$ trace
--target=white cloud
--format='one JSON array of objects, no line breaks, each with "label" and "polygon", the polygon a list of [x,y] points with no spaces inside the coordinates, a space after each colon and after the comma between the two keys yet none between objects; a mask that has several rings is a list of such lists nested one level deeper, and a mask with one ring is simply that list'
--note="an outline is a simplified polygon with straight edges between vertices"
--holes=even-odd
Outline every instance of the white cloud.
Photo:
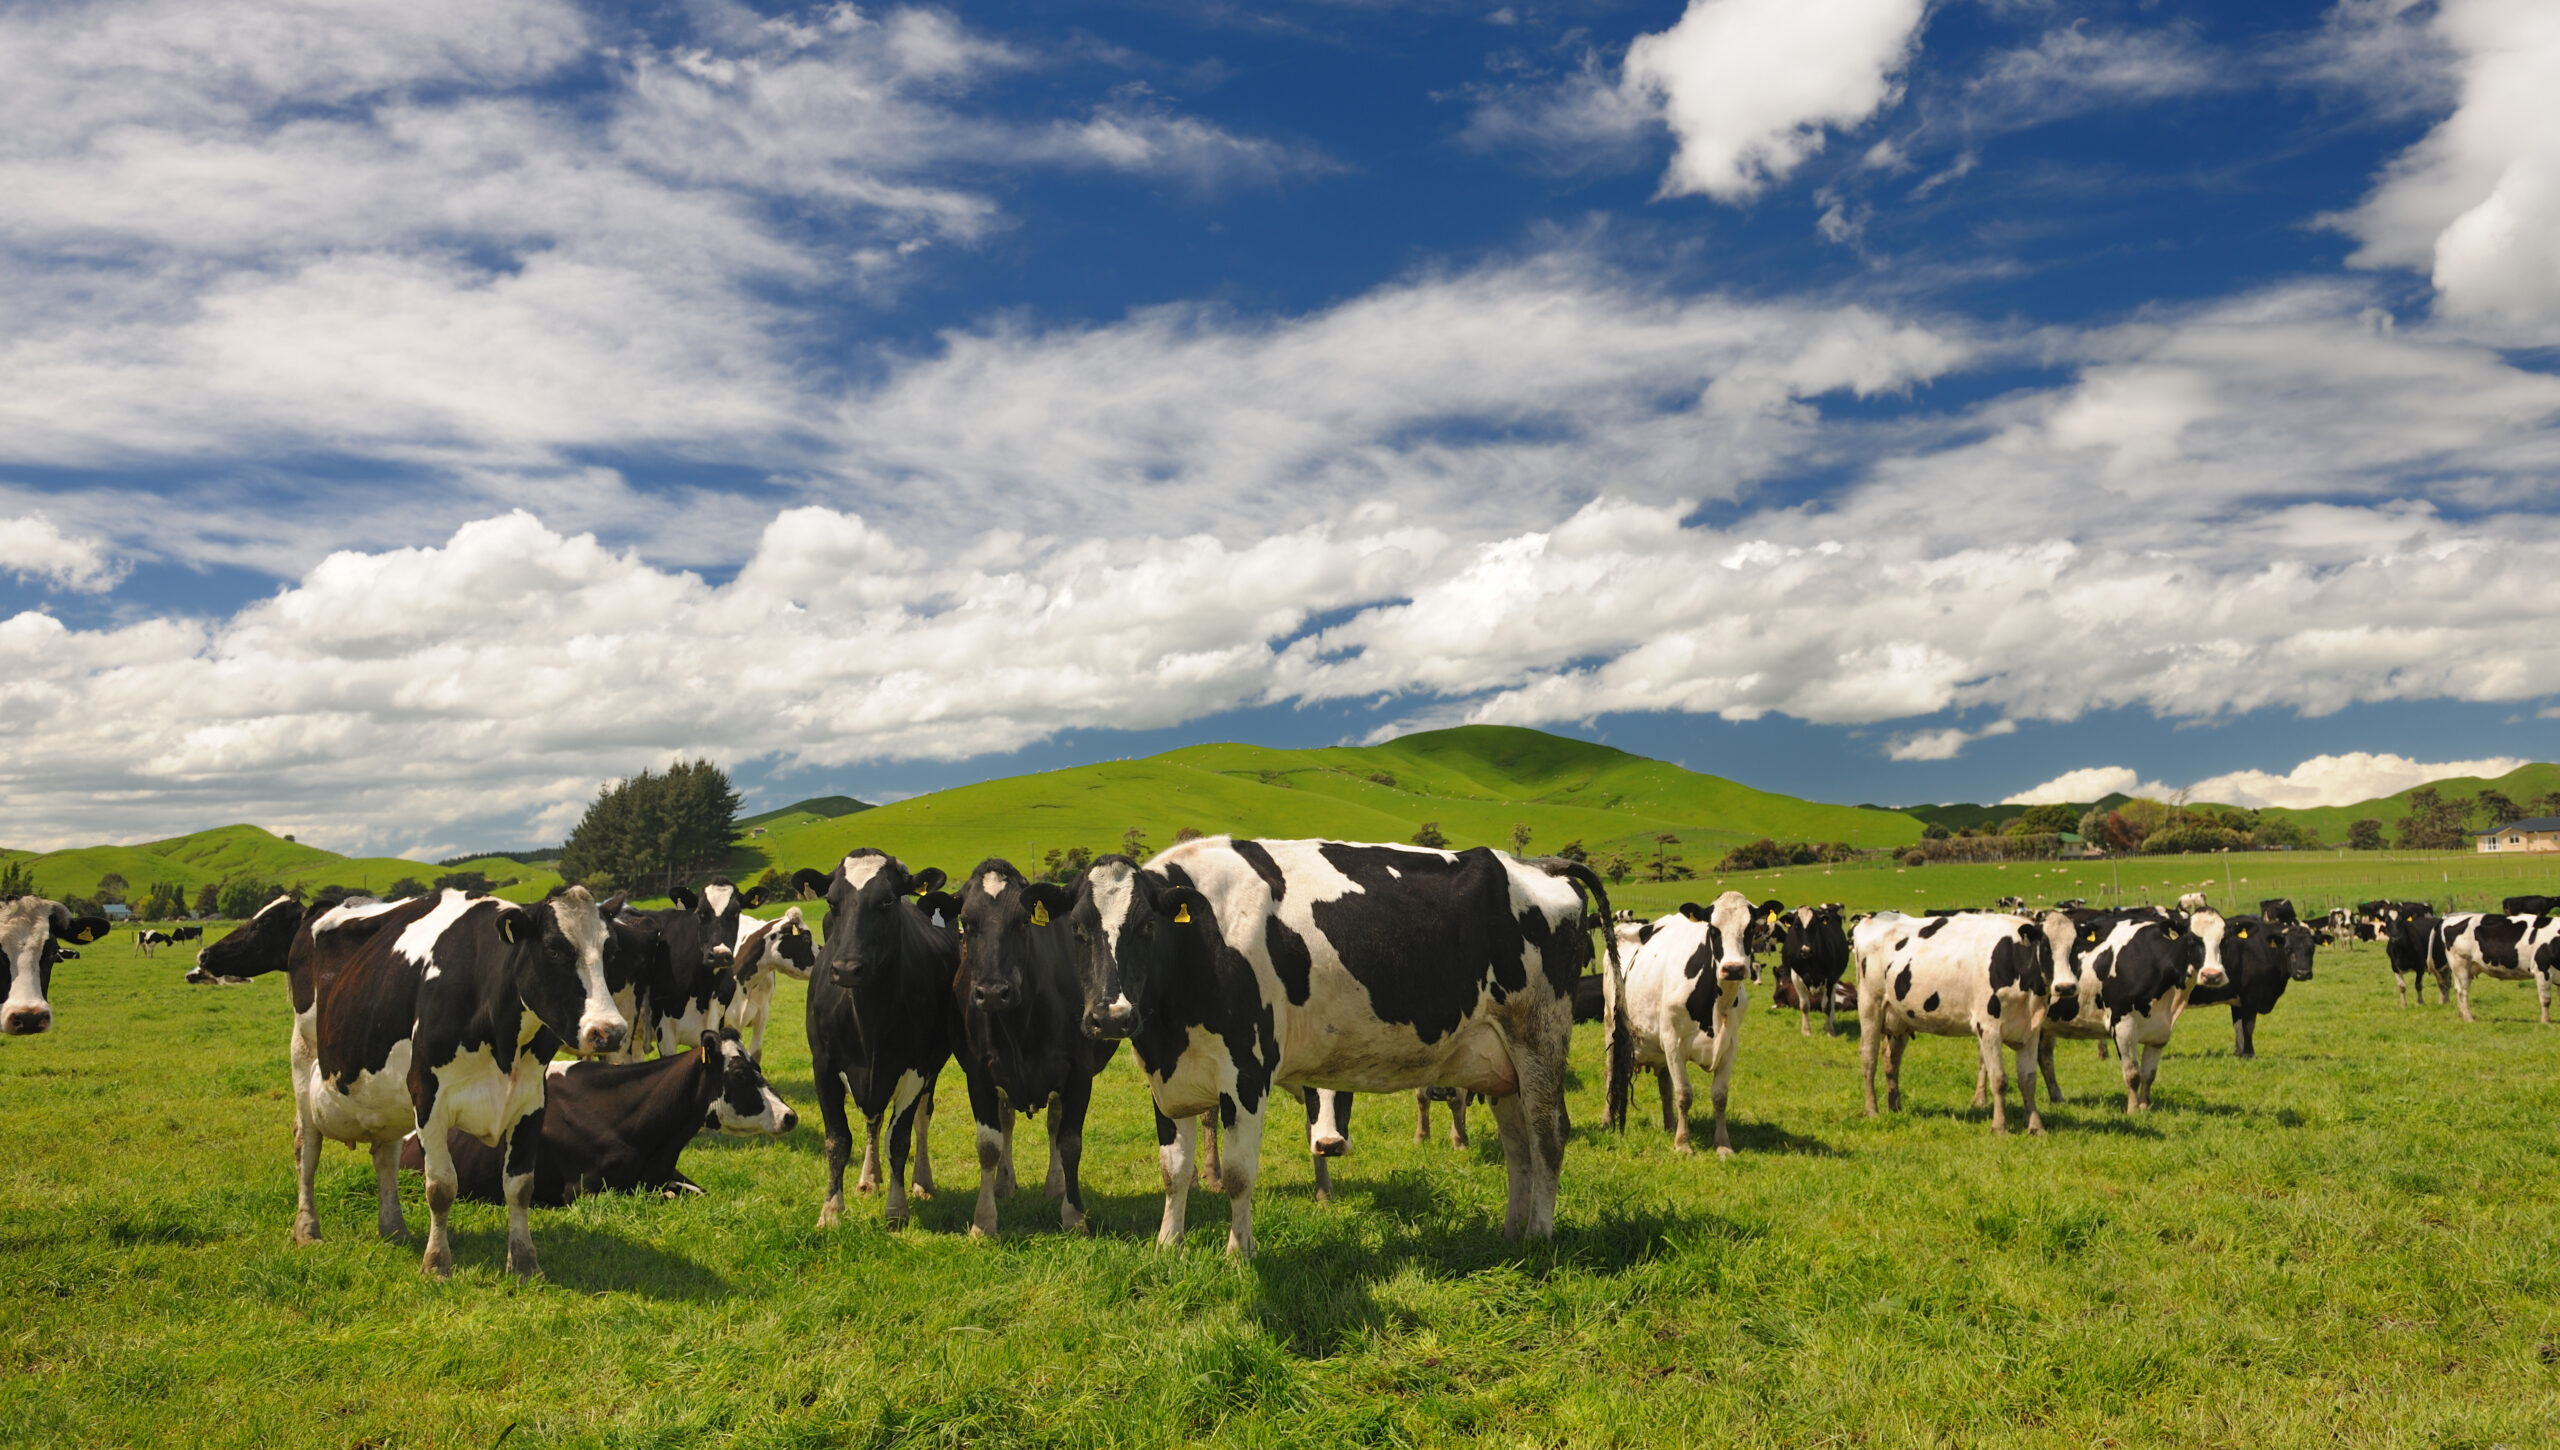
[{"label": "white cloud", "polygon": [[2533,324],[2560,318],[2560,113],[2550,104],[2551,77],[2560,73],[2560,11],[2541,0],[2442,0],[2429,24],[2435,38],[2449,52],[2460,95],[2452,114],[2393,162],[2362,205],[2335,221],[2363,243],[2351,261],[2359,265],[2407,267],[2428,273],[2446,314],[2496,323]]},{"label": "white cloud", "polygon": [[2301,808],[2345,805],[2392,794],[2447,777],[2499,777],[2528,763],[2511,757],[2429,763],[2394,754],[2351,753],[2311,757],[2283,775],[2251,769],[2207,778],[2190,787],[2190,799],[2251,807],[2274,806]]},{"label": "white cloud", "polygon": [[1888,742],[1885,752],[1888,759],[1903,762],[1948,760],[1958,757],[1965,746],[1980,739],[2014,734],[2018,727],[2013,721],[1998,720],[1978,732],[1952,727],[1914,733],[1898,737]]},{"label": "white cloud", "polygon": [[2100,106],[2159,99],[2203,90],[2222,79],[2223,62],[2182,30],[2095,30],[2077,22],[2045,33],[2034,45],[1998,51],[1968,84],[1965,106],[1972,129],[2013,127],[2044,122]]},{"label": "white cloud", "polygon": [[2104,766],[2073,770],[2021,792],[2003,798],[2000,804],[2021,806],[2096,801],[2112,794],[2143,795],[2159,790],[2156,784],[2147,792],[2137,772],[2126,766]]},{"label": "white cloud", "polygon": [[1625,56],[1622,83],[1627,92],[1659,106],[1679,145],[1661,188],[1665,195],[1703,193],[1721,201],[1742,201],[1787,175],[1823,147],[1828,130],[1853,128],[1893,100],[1926,13],[1925,0],[1694,0],[1671,30],[1638,37]]},{"label": "white cloud", "polygon": [[103,545],[95,539],[65,535],[54,523],[40,515],[0,519],[0,568],[26,580],[41,580],[53,588],[95,593],[112,587],[124,576],[124,567],[108,558]]}]

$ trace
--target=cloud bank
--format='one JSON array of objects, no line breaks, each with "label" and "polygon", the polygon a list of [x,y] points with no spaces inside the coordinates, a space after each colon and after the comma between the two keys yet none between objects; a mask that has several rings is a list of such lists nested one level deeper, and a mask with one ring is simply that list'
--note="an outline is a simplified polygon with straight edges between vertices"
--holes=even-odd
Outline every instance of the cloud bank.
[{"label": "cloud bank", "polygon": [[2303,809],[2349,805],[2394,794],[2433,781],[2456,777],[2500,777],[2528,763],[2513,757],[2425,763],[2401,755],[2353,752],[2312,757],[2284,774],[2250,769],[2208,777],[2181,788],[2141,780],[2137,771],[2123,766],[2091,767],[2069,772],[2000,802],[2019,805],[2088,801],[2119,793],[2167,801],[2176,798],[2251,808],[2276,807]]}]

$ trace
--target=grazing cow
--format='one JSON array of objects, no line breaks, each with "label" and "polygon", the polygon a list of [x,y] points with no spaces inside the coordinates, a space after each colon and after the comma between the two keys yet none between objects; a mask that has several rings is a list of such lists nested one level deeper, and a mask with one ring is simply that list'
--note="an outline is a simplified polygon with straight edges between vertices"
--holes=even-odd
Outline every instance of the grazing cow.
[{"label": "grazing cow", "polygon": [[[1573,987],[1592,957],[1587,927],[1609,920],[1605,887],[1587,865],[1553,858],[1524,862],[1485,847],[1457,852],[1409,846],[1210,837],[1173,845],[1143,868],[1123,855],[1098,858],[1076,887],[1074,917],[1084,976],[1087,1032],[1132,1043],[1156,1107],[1166,1205],[1158,1243],[1175,1246],[1183,1233],[1199,1114],[1212,1111],[1232,1129],[1235,1153],[1220,1175],[1230,1201],[1229,1253],[1252,1253],[1251,1202],[1264,1120],[1274,1092],[1311,1087],[1364,1092],[1457,1086],[1492,1097],[1510,1175],[1505,1237],[1550,1236],[1563,1141],[1562,1091]],[[1607,1084],[1613,1120],[1622,1121],[1626,1094],[1623,1007],[1611,1002]],[[1614,934],[1608,953],[1613,999],[1619,978]]]},{"label": "grazing cow", "polygon": [[1836,988],[1848,972],[1850,955],[1839,903],[1797,908],[1783,917],[1782,976],[1795,984],[1801,1035],[1810,1035],[1809,1014],[1813,999],[1819,998],[1825,1014],[1827,1037],[1835,1030]]},{"label": "grazing cow", "polygon": [[153,956],[156,948],[169,944],[171,940],[169,936],[154,929],[143,929],[136,934],[136,944],[142,956],[147,959]]},{"label": "grazing cow", "polygon": [[48,998],[53,966],[66,955],[60,943],[86,943],[104,937],[111,924],[100,917],[74,917],[66,905],[36,896],[19,896],[0,903],[0,948],[8,958],[9,983],[5,1003],[0,1003],[0,1035],[25,1036],[49,1032],[55,1018]]},{"label": "grazing cow", "polygon": [[952,1055],[960,1024],[952,987],[959,967],[956,901],[940,891],[947,877],[938,867],[912,874],[901,862],[874,848],[849,853],[829,875],[804,868],[793,877],[796,887],[825,898],[824,941],[811,974],[806,1020],[826,1138],[829,1176],[818,1227],[833,1227],[843,1216],[843,1176],[852,1145],[846,1103],[849,1095],[866,1120],[866,1149],[858,1193],[876,1186],[883,1117],[888,1117],[889,1137],[884,1219],[891,1228],[902,1228],[910,1218],[906,1173],[911,1131],[916,1149],[915,1196],[929,1199],[933,1192],[927,1136],[933,1084]]},{"label": "grazing cow", "polygon": [[414,1129],[423,1150],[430,1229],[421,1271],[440,1278],[452,1272],[448,1216],[458,1185],[448,1137],[456,1129],[500,1150],[509,1221],[507,1267],[521,1278],[538,1272],[527,1217],[538,1164],[548,1063],[564,1045],[585,1058],[618,1050],[630,1030],[608,987],[609,918],[583,886],[574,886],[533,908],[451,890],[382,907],[334,910],[313,923],[314,948],[332,925],[351,925],[362,940],[317,981],[308,1071],[296,1051],[300,1184],[294,1236],[299,1243],[317,1240],[316,1177],[323,1141],[371,1144],[387,1193],[380,1222],[388,1235],[400,1232],[396,1180],[399,1142]]},{"label": "grazing cow", "polygon": [[[2378,928],[2402,1006],[2410,1005],[2410,987],[2415,984],[2418,1004],[2423,1005],[2425,977],[2431,966],[2431,943],[2436,918],[2429,904],[2416,902],[2373,902],[2378,909]],[[2451,999],[2450,976],[2438,967],[2439,1006]]]},{"label": "grazing cow", "polygon": [[1083,1003],[1071,918],[1073,896],[1052,883],[1031,883],[1008,861],[990,858],[975,867],[963,885],[953,918],[958,936],[958,967],[950,988],[959,1016],[958,1049],[977,1130],[980,1182],[972,1236],[994,1236],[999,1230],[997,1200],[1014,1192],[1011,1146],[1016,1114],[1046,1113],[1050,1154],[1047,1194],[1060,1199],[1062,1228],[1089,1233],[1080,1177],[1083,1132],[1095,1078],[1116,1051],[1116,1043],[1093,1040],[1081,1030]]},{"label": "grazing cow", "polygon": [[1728,891],[1707,907],[1685,902],[1678,912],[1661,918],[1625,968],[1622,998],[1629,1022],[1633,1065],[1658,1072],[1665,1125],[1678,1152],[1692,1152],[1688,1120],[1694,1099],[1688,1068],[1693,1061],[1709,1069],[1715,1148],[1720,1159],[1733,1156],[1725,1118],[1730,1080],[1747,998],[1749,932],[1757,913],[1740,893]]},{"label": "grazing cow", "polygon": [[2268,898],[2261,901],[2258,915],[2267,922],[2278,926],[2298,922],[2299,918],[2293,903],[2287,898]]},{"label": "grazing cow", "polygon": [[2458,913],[2428,920],[2428,960],[2440,979],[2450,978],[2463,1022],[2476,1021],[2471,1010],[2471,983],[2482,976],[2503,980],[2532,980],[2536,986],[2542,1025],[2550,1025],[2552,982],[2550,972],[2537,963],[2534,944],[2529,941],[2540,922],[2535,916]]},{"label": "grazing cow", "polygon": [[1974,1038],[1982,1066],[1974,1106],[1989,1098],[1995,1132],[2007,1132],[2006,1077],[2000,1052],[2004,1044],[2017,1051],[2028,1132],[2041,1135],[2043,1128],[2035,1103],[2034,1074],[2043,1017],[2056,966],[2050,927],[2015,916],[1987,914],[1922,919],[1885,911],[1861,923],[1853,943],[1857,964],[1866,1114],[1876,1114],[1875,1069],[1880,1048],[1887,1056],[1888,1107],[1900,1111],[1899,1067],[1908,1040],[1921,1034]]},{"label": "grazing cow", "polygon": [[2315,932],[2297,921],[2286,922],[2243,916],[2227,919],[2218,949],[2226,980],[2202,985],[2187,999],[2190,1006],[2230,1005],[2234,1029],[2234,1058],[2254,1058],[2254,1020],[2271,1012],[2291,981],[2311,981],[2317,942]]},{"label": "grazing cow", "polygon": [[[2228,975],[2220,951],[2229,924],[2216,913],[2205,910],[2180,923],[2130,916],[2102,917],[2075,923],[2064,913],[2049,914],[2045,921],[2049,938],[2068,930],[2068,946],[2055,954],[2052,990],[2041,1024],[2037,1061],[2056,1102],[2062,1100],[2051,1065],[2051,1042],[2062,1037],[2113,1041],[2123,1071],[2127,1113],[2149,1110],[2160,1058],[2192,989],[2225,987]],[[2256,918],[2239,918],[2262,928]]]},{"label": "grazing cow", "polygon": [[797,905],[770,922],[741,914],[736,924],[740,934],[733,947],[732,970],[738,984],[727,1015],[728,1024],[746,1034],[751,1056],[761,1063],[761,1048],[779,975],[806,981],[817,957],[814,939]]},{"label": "grazing cow", "polygon": [[2502,913],[2508,915],[2549,915],[2560,902],[2560,898],[2546,895],[2518,895],[2504,898],[2501,905]]},{"label": "grazing cow", "polygon": [[203,929],[200,925],[186,925],[174,928],[169,934],[171,942],[182,942],[202,939]]},{"label": "grazing cow", "polygon": [[[774,1093],[735,1032],[726,1030],[702,1036],[699,1051],[630,1063],[556,1062],[549,1064],[531,1203],[560,1208],[589,1193],[648,1189],[694,1193],[703,1191],[678,1168],[678,1158],[700,1133],[714,1130],[738,1136],[780,1136],[796,1127],[796,1113]],[[504,1203],[504,1154],[456,1128],[447,1137],[461,1199]],[[414,1135],[402,1143],[400,1166],[413,1171],[425,1167],[424,1151]]]},{"label": "grazing cow", "polygon": [[2179,910],[2190,915],[2210,909],[2209,899],[2205,893],[2197,892],[2189,892],[2180,896],[2178,904]]}]

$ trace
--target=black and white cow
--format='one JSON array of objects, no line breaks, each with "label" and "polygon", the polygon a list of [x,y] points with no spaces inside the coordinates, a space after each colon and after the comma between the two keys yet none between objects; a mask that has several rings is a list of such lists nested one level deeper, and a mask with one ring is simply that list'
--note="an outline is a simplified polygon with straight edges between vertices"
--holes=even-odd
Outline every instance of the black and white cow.
[{"label": "black and white cow", "polygon": [[806,982],[816,959],[815,939],[798,906],[792,906],[772,921],[741,915],[736,922],[737,936],[731,957],[737,986],[726,1020],[747,1037],[751,1057],[761,1062],[761,1049],[779,976],[789,976]]},{"label": "black and white cow", "polygon": [[105,936],[111,925],[100,917],[75,917],[66,905],[30,894],[0,902],[0,952],[6,952],[9,977],[6,1001],[0,1004],[0,1036],[30,1036],[50,1031],[55,1020],[48,994],[53,968],[63,955],[62,942],[85,944]]},{"label": "black and white cow", "polygon": [[2471,984],[2481,977],[2535,982],[2542,1025],[2551,1025],[2552,982],[2550,973],[2537,964],[2532,938],[2542,919],[2534,916],[2456,913],[2429,919],[2428,960],[2440,979],[2450,977],[2462,1021],[2476,1021],[2471,1009]]},{"label": "black and white cow", "polygon": [[[699,1050],[627,1064],[586,1060],[549,1064],[531,1200],[536,1206],[561,1207],[588,1193],[651,1190],[702,1192],[677,1166],[681,1152],[706,1130],[741,1136],[780,1136],[796,1127],[796,1113],[775,1094],[734,1030],[703,1034]],[[504,1203],[505,1153],[456,1128],[447,1139],[461,1199]],[[424,1169],[425,1152],[414,1135],[402,1143],[401,1168]]]},{"label": "black and white cow", "polygon": [[[647,910],[624,908],[611,919],[616,936],[632,939],[631,968],[613,981],[616,1002],[635,1028],[621,1055],[624,1060],[635,1060],[653,1048],[662,1056],[686,1050],[706,1032],[718,1028],[728,1010],[735,985],[729,944],[716,936],[722,925],[685,904]],[[677,894],[689,902],[693,898],[679,889]]]},{"label": "black and white cow", "polygon": [[1062,1201],[1061,1224],[1068,1231],[1089,1232],[1080,1179],[1083,1131],[1095,1076],[1108,1063],[1118,1044],[1092,1038],[1082,1031],[1083,997],[1071,922],[1072,895],[1054,884],[1029,882],[1010,862],[992,858],[977,865],[963,884],[957,904],[958,968],[950,987],[961,1020],[957,1044],[977,1130],[980,1185],[971,1234],[992,1237],[999,1228],[997,1200],[1014,1192],[1010,1147],[1017,1114],[1047,1113],[1050,1165],[1047,1194]]},{"label": "black and white cow", "polygon": [[145,928],[136,933],[136,945],[141,955],[147,959],[151,958],[158,947],[169,945],[172,939],[168,935],[157,930]]},{"label": "black and white cow", "polygon": [[2210,909],[2209,897],[2203,892],[2187,892],[2179,898],[2178,907],[2181,912],[2190,915]]},{"label": "black and white cow", "polygon": [[2016,1051],[2029,1133],[2044,1131],[2035,1103],[2034,1076],[2043,1017],[2053,981],[2055,953],[2046,925],[2003,913],[1921,918],[1884,911],[1860,923],[1852,943],[1858,966],[1861,1055],[1867,1115],[1876,1114],[1875,1071],[1880,1050],[1887,1056],[1888,1108],[1900,1111],[1899,1066],[1909,1039],[1922,1034],[1973,1038],[1981,1055],[1976,1107],[1988,1096],[1995,1132],[2007,1132],[2006,1075],[2001,1055],[2004,1044]]},{"label": "black and white cow", "polygon": [[1835,1030],[1835,989],[1849,970],[1850,954],[1841,905],[1836,903],[1797,908],[1783,917],[1781,975],[1793,981],[1800,1019],[1800,1034],[1810,1036],[1809,1015],[1812,1003],[1819,999],[1825,1014],[1827,1037]]},{"label": "black and white cow", "polygon": [[168,935],[173,943],[202,939],[203,929],[200,925],[186,925],[174,928]]},{"label": "black and white cow", "polygon": [[[1471,1145],[1467,1125],[1468,1094],[1463,1089],[1427,1087],[1415,1090],[1417,1121],[1414,1141],[1420,1143],[1429,1142],[1431,1104],[1436,1101],[1446,1104],[1449,1113],[1452,1146],[1463,1149]],[[1581,997],[1577,989],[1577,1021],[1586,1020],[1579,1017]]]},{"label": "black and white cow", "polygon": [[2268,898],[2261,901],[2258,915],[2264,920],[2277,926],[2298,922],[2299,916],[2293,903],[2287,898]]},{"label": "black and white cow", "polygon": [[534,907],[451,891],[351,913],[343,906],[312,923],[314,949],[325,946],[333,916],[363,940],[317,982],[309,1068],[296,1067],[300,1184],[294,1237],[302,1243],[318,1239],[315,1179],[324,1141],[373,1144],[378,1173],[389,1181],[380,1222],[386,1233],[400,1233],[396,1172],[399,1142],[414,1130],[422,1147],[431,1225],[421,1270],[441,1278],[452,1271],[447,1217],[458,1188],[448,1137],[456,1129],[500,1149],[509,1214],[508,1267],[521,1278],[538,1272],[527,1217],[538,1163],[547,1065],[563,1046],[586,1058],[618,1050],[630,1030],[607,982],[608,917],[584,887],[574,886]]},{"label": "black and white cow", "polygon": [[[1077,886],[1073,915],[1085,986],[1085,1029],[1098,1037],[1131,1041],[1156,1106],[1165,1198],[1159,1245],[1175,1246],[1183,1233],[1199,1115],[1215,1111],[1235,1137],[1220,1179],[1230,1201],[1229,1253],[1252,1253],[1251,1201],[1264,1122],[1274,1096],[1309,1088],[1386,1092],[1441,1085],[1482,1092],[1492,1099],[1510,1175],[1506,1238],[1550,1236],[1563,1143],[1562,1089],[1574,986],[1592,957],[1586,911],[1608,918],[1605,888],[1586,865],[1555,859],[1524,862],[1485,847],[1457,852],[1409,846],[1210,837],[1173,845],[1142,868],[1124,855],[1098,858]],[[1612,1002],[1609,1095],[1615,1120],[1624,1120],[1624,1014]],[[1619,980],[1614,943],[1608,954],[1611,985]]]},{"label": "black and white cow", "polygon": [[[2406,902],[2370,903],[2377,908],[2378,928],[2402,1006],[2410,1005],[2410,987],[2415,985],[2418,1004],[2423,1005],[2425,979],[2432,966],[2432,940],[2437,919],[2428,903]],[[2435,968],[2441,1005],[2451,999],[2450,975],[2439,967]]]},{"label": "black and white cow", "polygon": [[1995,910],[2005,913],[2023,914],[2027,904],[2025,898],[2015,895],[2007,895],[1996,899]]},{"label": "black and white cow", "polygon": [[[2048,940],[2061,935],[2069,946],[2055,954],[2052,990],[2042,1020],[2038,1060],[2056,1102],[2062,1096],[2052,1074],[2050,1042],[2062,1038],[2097,1039],[2115,1044],[2125,1083],[2127,1113],[2149,1110],[2159,1061],[2191,992],[2199,987],[2221,989],[2229,980],[2221,951],[2230,924],[2209,909],[2179,922],[2127,916],[2102,916],[2075,922],[2065,913],[2051,913],[2045,919]],[[2243,917],[2257,928],[2263,935],[2263,922]]]},{"label": "black and white cow", "polygon": [[1692,1152],[1688,1120],[1694,1099],[1688,1069],[1693,1061],[1709,1069],[1715,1147],[1720,1158],[1733,1156],[1726,1121],[1728,1091],[1747,997],[1750,935],[1757,912],[1741,893],[1728,890],[1707,907],[1690,902],[1659,920],[1624,968],[1623,1000],[1629,1023],[1633,1066],[1659,1073],[1665,1129],[1673,1133],[1676,1151]]},{"label": "black and white cow", "polygon": [[915,1195],[930,1199],[933,1189],[926,1136],[933,1084],[952,1055],[960,1030],[952,986],[958,970],[957,901],[939,891],[946,878],[937,867],[913,874],[898,859],[866,847],[846,856],[830,875],[803,868],[793,877],[797,887],[825,898],[824,941],[810,979],[806,1021],[826,1139],[829,1178],[818,1226],[833,1227],[843,1216],[843,1175],[851,1151],[847,1096],[866,1119],[866,1152],[857,1192],[875,1186],[884,1114],[890,1127],[884,1217],[892,1229],[909,1221],[906,1173],[911,1129],[916,1147]]},{"label": "black and white cow", "polygon": [[2187,999],[2190,1006],[2230,1005],[2234,1029],[2234,1058],[2254,1058],[2254,1026],[2256,1019],[2271,1013],[2290,982],[2312,980],[2317,941],[2313,930],[2297,921],[2281,922],[2262,917],[2239,916],[2226,920],[2218,951],[2225,979],[2218,983],[2204,983]]}]

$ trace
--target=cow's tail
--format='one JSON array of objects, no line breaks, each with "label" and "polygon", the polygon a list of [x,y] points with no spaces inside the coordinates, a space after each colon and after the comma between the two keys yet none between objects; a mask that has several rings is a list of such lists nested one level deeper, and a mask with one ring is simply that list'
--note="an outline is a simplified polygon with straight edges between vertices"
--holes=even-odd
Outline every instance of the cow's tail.
[{"label": "cow's tail", "polygon": [[1603,994],[1603,1043],[1605,1115],[1609,1127],[1624,1131],[1633,1072],[1631,1032],[1623,1001],[1623,970],[1614,915],[1601,877],[1585,864],[1562,858],[1550,858],[1541,863],[1551,874],[1569,879],[1586,891],[1595,904],[1598,924],[1604,941]]},{"label": "cow's tail", "polygon": [[2428,963],[2440,978],[2449,978],[2449,955],[2447,941],[2448,934],[2442,921],[2438,921],[2428,932]]}]

